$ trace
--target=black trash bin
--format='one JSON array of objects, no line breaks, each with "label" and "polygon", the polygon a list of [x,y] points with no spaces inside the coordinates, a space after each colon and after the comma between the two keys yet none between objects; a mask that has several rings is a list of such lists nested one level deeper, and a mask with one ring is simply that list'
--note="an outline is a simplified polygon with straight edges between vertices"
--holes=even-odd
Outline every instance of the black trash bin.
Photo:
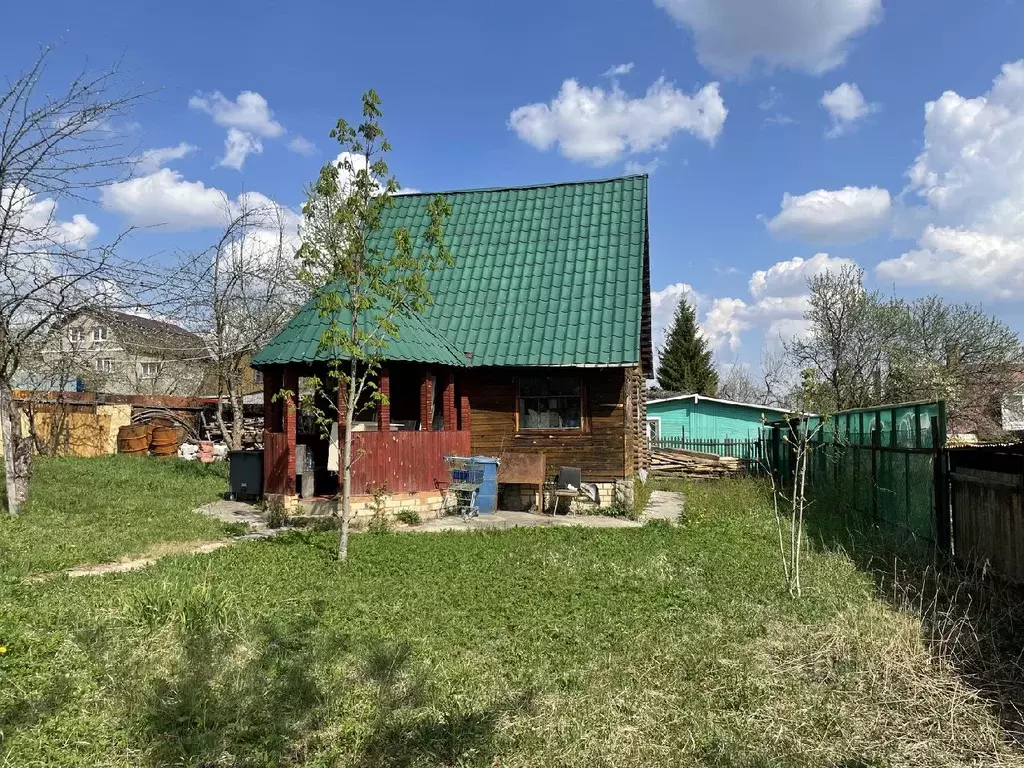
[{"label": "black trash bin", "polygon": [[261,498],[263,489],[263,463],[264,455],[262,450],[254,451],[248,450],[229,451],[229,470],[230,498],[234,500],[246,497]]}]

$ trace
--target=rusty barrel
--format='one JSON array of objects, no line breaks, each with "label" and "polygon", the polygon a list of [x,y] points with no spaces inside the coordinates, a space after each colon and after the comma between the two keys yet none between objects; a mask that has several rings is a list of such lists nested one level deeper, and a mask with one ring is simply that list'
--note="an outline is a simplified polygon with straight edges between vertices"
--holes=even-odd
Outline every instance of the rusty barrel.
[{"label": "rusty barrel", "polygon": [[120,427],[118,431],[117,444],[119,453],[129,455],[137,455],[142,456],[147,455],[150,447],[150,431],[147,424],[133,424]]},{"label": "rusty barrel", "polygon": [[180,441],[180,434],[179,430],[173,427],[161,426],[155,426],[152,431],[152,439],[150,445],[153,456],[170,457],[176,455]]}]

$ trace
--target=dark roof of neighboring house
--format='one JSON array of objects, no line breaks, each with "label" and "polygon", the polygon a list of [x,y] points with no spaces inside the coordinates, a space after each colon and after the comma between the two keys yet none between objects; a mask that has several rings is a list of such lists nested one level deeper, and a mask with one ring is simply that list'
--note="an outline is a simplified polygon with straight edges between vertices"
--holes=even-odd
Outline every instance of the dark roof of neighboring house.
[{"label": "dark roof of neighboring house", "polygon": [[[399,339],[390,341],[385,354],[389,359],[477,366],[632,366],[642,362],[646,371],[652,370],[647,229],[647,176],[632,176],[606,180],[512,188],[443,192],[453,212],[445,226],[445,237],[456,266],[437,270],[427,277],[434,303],[418,318],[399,320]],[[327,322],[311,302],[253,359],[254,367],[326,359],[319,342]],[[376,247],[387,247],[395,227],[404,226],[413,238],[414,248],[422,249],[429,220],[425,208],[433,193],[395,196],[394,207],[385,211]]]},{"label": "dark roof of neighboring house", "polygon": [[168,334],[183,335],[200,339],[198,335],[175,324],[147,317],[105,309],[98,309],[87,313],[116,324],[131,326],[143,330],[148,330]]}]

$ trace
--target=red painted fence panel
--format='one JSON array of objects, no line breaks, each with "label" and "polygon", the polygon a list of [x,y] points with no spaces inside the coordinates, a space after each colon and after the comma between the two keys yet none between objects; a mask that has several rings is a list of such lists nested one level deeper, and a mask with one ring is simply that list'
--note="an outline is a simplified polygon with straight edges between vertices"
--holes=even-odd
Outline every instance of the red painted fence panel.
[{"label": "red painted fence panel", "polygon": [[295,493],[295,487],[289,488],[288,477],[288,455],[287,434],[264,431],[264,492],[270,494],[280,494],[291,495]]},{"label": "red painted fence panel", "polygon": [[388,492],[405,492],[434,490],[436,481],[445,481],[448,475],[444,457],[450,455],[467,456],[470,451],[470,434],[468,430],[458,431],[359,432],[353,434],[353,493],[362,494],[381,485],[386,485]]}]

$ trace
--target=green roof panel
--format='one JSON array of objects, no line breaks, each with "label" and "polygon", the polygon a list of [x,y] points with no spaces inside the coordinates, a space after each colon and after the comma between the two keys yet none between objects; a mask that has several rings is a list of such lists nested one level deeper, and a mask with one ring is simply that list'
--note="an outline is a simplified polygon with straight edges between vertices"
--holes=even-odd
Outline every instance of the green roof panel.
[{"label": "green roof panel", "polygon": [[[389,359],[477,366],[540,366],[635,365],[641,360],[643,337],[649,340],[650,326],[644,328],[645,260],[647,216],[647,176],[632,176],[608,180],[506,189],[443,192],[453,212],[445,226],[445,236],[456,266],[437,270],[428,279],[434,303],[421,318],[401,321],[399,339],[389,344]],[[318,356],[319,338],[325,323],[314,306],[307,305],[252,361],[256,366],[315,360]],[[380,237],[388,241],[395,227],[405,226],[420,249],[429,220],[425,208],[434,193],[397,196],[384,217]]]}]

